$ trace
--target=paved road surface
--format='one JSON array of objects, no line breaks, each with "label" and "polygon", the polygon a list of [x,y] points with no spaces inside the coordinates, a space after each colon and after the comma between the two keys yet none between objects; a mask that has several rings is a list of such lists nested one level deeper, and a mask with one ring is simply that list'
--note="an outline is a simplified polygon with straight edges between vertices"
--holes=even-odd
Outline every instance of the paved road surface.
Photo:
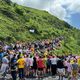
[{"label": "paved road surface", "polygon": [[[54,78],[53,79],[50,75],[49,77],[46,77],[42,79],[34,78],[25,78],[25,80],[59,80],[58,76],[57,76]],[[11,77],[8,73],[5,80],[11,80]],[[0,80],[3,80],[1,74],[0,75]],[[64,80],[68,80],[66,77]],[[17,80],[19,80],[18,78]]]},{"label": "paved road surface", "polygon": [[[25,78],[25,80],[59,80],[59,77],[57,76],[54,78],[50,76],[48,77],[46,77],[42,79],[34,78]],[[5,80],[12,80],[11,77],[10,73],[9,75],[8,73]],[[0,75],[0,80],[4,80],[2,78],[1,72]],[[68,80],[68,78],[64,78],[63,80]],[[77,80],[80,80],[80,76],[79,79]],[[17,80],[19,80],[18,77]]]}]

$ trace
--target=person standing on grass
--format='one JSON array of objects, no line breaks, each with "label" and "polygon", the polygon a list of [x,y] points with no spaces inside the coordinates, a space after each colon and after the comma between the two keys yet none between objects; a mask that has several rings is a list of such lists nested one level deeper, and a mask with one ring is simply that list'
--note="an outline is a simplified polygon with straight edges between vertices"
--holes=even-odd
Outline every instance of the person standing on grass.
[{"label": "person standing on grass", "polygon": [[19,76],[20,80],[24,80],[24,74],[25,62],[24,58],[20,57],[17,61],[18,67]]}]

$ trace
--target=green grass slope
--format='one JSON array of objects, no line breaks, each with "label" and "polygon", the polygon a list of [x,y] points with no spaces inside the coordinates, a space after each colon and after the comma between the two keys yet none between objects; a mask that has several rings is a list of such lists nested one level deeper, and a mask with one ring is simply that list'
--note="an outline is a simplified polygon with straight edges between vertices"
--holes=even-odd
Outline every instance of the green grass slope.
[{"label": "green grass slope", "polygon": [[[80,40],[79,33],[80,35],[80,30],[74,28],[67,23],[63,21],[60,20],[54,16],[49,14],[48,12],[35,9],[33,9],[31,8],[18,5],[15,3],[13,3],[9,0],[0,0],[0,39],[1,41],[10,42],[14,42],[18,40],[21,41],[31,41],[43,39],[52,39],[59,36],[64,36],[64,41],[62,42],[62,46],[60,50],[57,50],[54,52],[59,53],[67,53],[69,52],[79,54],[80,50]],[[33,33],[32,33],[28,30],[33,29],[36,31]]]}]

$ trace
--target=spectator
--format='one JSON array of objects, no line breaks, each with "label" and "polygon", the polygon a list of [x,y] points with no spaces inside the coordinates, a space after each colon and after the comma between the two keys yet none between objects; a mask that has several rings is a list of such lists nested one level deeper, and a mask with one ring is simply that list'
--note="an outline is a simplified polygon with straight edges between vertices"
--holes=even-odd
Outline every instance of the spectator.
[{"label": "spectator", "polygon": [[24,72],[25,62],[24,58],[20,57],[17,61],[18,66],[19,76],[20,80],[23,80],[24,78]]},{"label": "spectator", "polygon": [[15,54],[11,60],[10,64],[11,70],[11,75],[13,80],[17,80],[17,71],[16,70],[17,66],[16,65],[17,61],[15,57],[17,56]]}]

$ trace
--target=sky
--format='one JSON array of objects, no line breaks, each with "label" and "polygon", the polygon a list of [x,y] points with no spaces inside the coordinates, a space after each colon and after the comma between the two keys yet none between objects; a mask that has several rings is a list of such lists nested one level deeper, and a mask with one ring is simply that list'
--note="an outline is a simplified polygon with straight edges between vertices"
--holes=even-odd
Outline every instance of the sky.
[{"label": "sky", "polygon": [[66,21],[67,22],[73,26],[80,29],[80,0],[10,0],[24,6],[30,7],[42,10],[46,10],[47,11],[51,14],[57,17],[62,20]]}]

